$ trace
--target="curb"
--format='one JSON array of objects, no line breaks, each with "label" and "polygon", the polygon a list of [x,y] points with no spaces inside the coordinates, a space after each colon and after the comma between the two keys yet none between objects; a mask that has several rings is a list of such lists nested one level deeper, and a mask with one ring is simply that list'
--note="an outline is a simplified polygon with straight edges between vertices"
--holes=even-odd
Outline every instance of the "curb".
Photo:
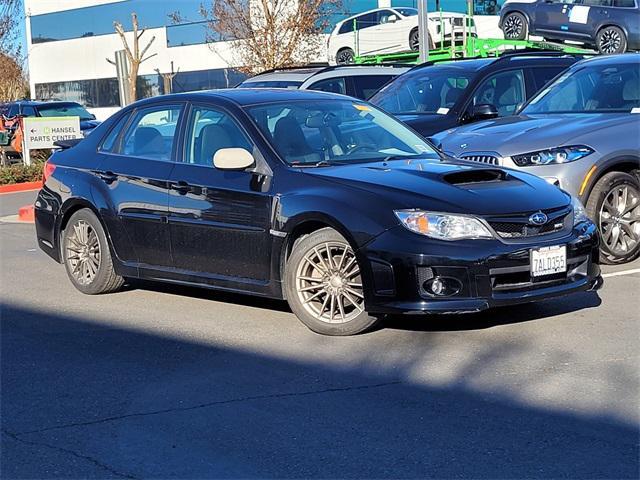
[{"label": "curb", "polygon": [[43,186],[41,180],[36,182],[29,182],[21,183],[17,184],[5,185],[0,186],[0,194],[12,193],[23,192],[29,191],[38,190]]},{"label": "curb", "polygon": [[22,222],[34,223],[35,219],[34,206],[32,205],[28,205],[20,208],[18,212],[18,220]]}]

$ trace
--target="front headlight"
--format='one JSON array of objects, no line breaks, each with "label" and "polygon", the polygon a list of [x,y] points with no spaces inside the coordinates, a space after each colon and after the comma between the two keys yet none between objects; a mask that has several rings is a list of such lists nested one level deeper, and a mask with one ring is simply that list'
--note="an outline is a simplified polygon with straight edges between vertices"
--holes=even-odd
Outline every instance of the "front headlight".
[{"label": "front headlight", "polygon": [[489,238],[493,237],[489,230],[479,219],[470,216],[436,213],[428,212],[420,210],[395,210],[394,212],[401,222],[404,227],[416,233],[440,240],[451,240],[470,239]]},{"label": "front headlight", "polygon": [[529,166],[556,164],[562,164],[578,160],[594,152],[592,148],[582,145],[553,148],[519,155],[514,155],[511,157],[515,164],[522,167]]},{"label": "front headlight", "polygon": [[571,200],[573,211],[573,215],[574,225],[575,225],[581,222],[589,220],[589,218],[584,207],[578,198],[572,196],[572,202]]}]

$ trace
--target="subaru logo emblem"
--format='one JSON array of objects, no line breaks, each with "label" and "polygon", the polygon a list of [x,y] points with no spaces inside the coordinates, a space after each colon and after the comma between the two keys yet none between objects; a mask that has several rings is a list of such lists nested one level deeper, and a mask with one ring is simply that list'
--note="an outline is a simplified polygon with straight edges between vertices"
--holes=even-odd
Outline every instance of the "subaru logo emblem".
[{"label": "subaru logo emblem", "polygon": [[546,214],[542,212],[538,212],[533,214],[529,217],[529,223],[535,225],[543,225],[548,222],[548,218]]},{"label": "subaru logo emblem", "polygon": [[466,143],[464,143],[460,145],[460,148],[463,149],[467,148],[468,144]]}]

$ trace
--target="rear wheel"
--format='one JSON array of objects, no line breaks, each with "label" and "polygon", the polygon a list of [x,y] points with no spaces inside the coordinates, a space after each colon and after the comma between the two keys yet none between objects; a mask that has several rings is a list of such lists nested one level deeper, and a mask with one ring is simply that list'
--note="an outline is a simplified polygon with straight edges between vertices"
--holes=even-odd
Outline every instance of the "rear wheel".
[{"label": "rear wheel", "polygon": [[612,172],[603,176],[595,185],[589,197],[586,207],[588,215],[597,223],[601,236],[600,258],[603,263],[612,264],[624,263],[633,260],[640,252],[640,186],[638,180],[633,176],[623,172]]},{"label": "rear wheel", "polygon": [[366,312],[364,302],[363,283],[359,265],[354,252],[346,239],[333,229],[324,228],[304,237],[295,244],[286,268],[285,288],[289,305],[298,318],[309,328],[315,332],[327,335],[352,335],[371,329],[380,319],[371,316]]},{"label": "rear wheel", "polygon": [[528,22],[525,16],[518,12],[511,12],[504,17],[502,27],[504,38],[510,40],[525,40],[528,35]]},{"label": "rear wheel", "polygon": [[624,53],[627,49],[627,41],[626,36],[622,30],[615,26],[608,26],[599,31],[596,37],[596,46],[599,52],[603,54],[611,54]]},{"label": "rear wheel", "polygon": [[124,283],[124,279],[115,273],[113,264],[107,240],[104,230],[98,219],[90,209],[82,209],[72,215],[62,235],[62,249],[63,259],[68,276],[75,287],[84,294],[97,294],[108,293],[118,290]]},{"label": "rear wheel", "polygon": [[355,55],[353,50],[349,48],[343,48],[337,52],[336,57],[336,63],[340,65],[346,64],[350,64],[354,63],[355,59]]}]

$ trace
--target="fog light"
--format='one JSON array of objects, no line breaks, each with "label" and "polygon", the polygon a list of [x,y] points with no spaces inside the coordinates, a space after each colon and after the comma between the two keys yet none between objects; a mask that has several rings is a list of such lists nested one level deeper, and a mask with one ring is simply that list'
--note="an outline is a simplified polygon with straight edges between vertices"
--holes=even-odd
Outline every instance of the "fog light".
[{"label": "fog light", "polygon": [[431,283],[431,292],[436,295],[440,295],[444,292],[445,288],[445,284],[444,283],[440,278],[441,277],[436,277]]},{"label": "fog light", "polygon": [[431,296],[446,297],[459,293],[462,288],[461,282],[455,278],[436,276],[436,277],[428,280],[423,283],[423,288],[426,293]]}]

